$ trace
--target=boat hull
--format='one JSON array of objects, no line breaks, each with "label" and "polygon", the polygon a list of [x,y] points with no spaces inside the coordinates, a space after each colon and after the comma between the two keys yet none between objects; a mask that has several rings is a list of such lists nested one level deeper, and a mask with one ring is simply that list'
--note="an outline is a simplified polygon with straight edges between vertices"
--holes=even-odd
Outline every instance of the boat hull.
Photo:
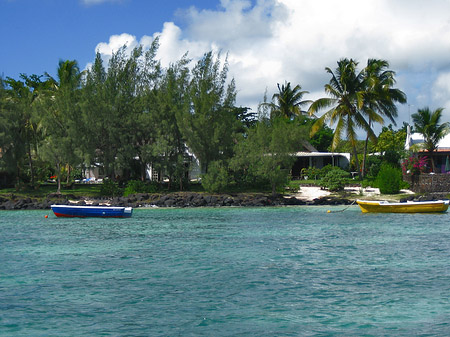
[{"label": "boat hull", "polygon": [[391,203],[383,201],[375,201],[357,200],[357,204],[360,206],[362,213],[428,213],[443,212],[447,211],[449,205],[449,201],[447,200],[430,201],[418,202]]},{"label": "boat hull", "polygon": [[80,217],[82,218],[87,217],[116,218],[126,218],[131,217],[132,213],[132,207],[120,207],[98,206],[82,206],[60,205],[51,205],[52,210],[57,217],[69,217],[67,218]]}]

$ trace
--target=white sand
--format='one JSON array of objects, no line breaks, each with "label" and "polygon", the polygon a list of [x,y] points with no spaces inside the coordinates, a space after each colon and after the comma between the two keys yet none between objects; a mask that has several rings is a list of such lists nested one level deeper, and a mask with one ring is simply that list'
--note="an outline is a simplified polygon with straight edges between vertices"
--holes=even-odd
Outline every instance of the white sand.
[{"label": "white sand", "polygon": [[[327,196],[331,194],[328,190],[324,190],[319,187],[310,187],[302,186],[299,192],[295,193],[295,197],[301,200],[307,201],[311,201],[315,199]],[[345,190],[346,191],[359,196],[360,197],[376,197],[380,195],[380,192],[378,188],[374,188],[370,187],[362,189],[362,190],[358,187],[346,187]],[[415,192],[407,190],[401,190],[401,193],[412,194]]]}]

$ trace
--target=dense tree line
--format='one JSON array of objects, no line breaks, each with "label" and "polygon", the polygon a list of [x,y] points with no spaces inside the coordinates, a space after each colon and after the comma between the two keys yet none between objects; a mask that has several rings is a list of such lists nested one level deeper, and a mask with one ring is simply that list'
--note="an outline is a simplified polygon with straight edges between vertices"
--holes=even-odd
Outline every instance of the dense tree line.
[{"label": "dense tree line", "polygon": [[[275,123],[276,117],[266,119],[260,126],[255,114],[247,108],[236,106],[236,87],[233,79],[229,80],[227,59],[208,51],[193,67],[187,55],[164,69],[155,57],[159,46],[156,39],[151,48],[145,52],[140,46],[127,55],[125,47],[113,54],[106,67],[98,53],[90,69],[81,72],[76,61],[60,61],[56,78],[49,75],[23,75],[17,80],[11,78],[1,79],[0,88],[0,127],[1,169],[13,177],[16,186],[27,184],[35,185],[53,175],[57,178],[59,191],[62,179],[69,181],[84,167],[100,166],[105,177],[112,179],[144,179],[146,166],[151,165],[155,170],[163,172],[170,185],[181,190],[186,186],[186,172],[190,154],[194,154],[200,163],[202,172],[214,178],[219,168],[225,169],[227,175],[226,184],[246,181],[250,183],[275,183],[281,179],[272,176],[275,172],[285,170],[286,158],[280,160],[273,150],[285,154],[297,146],[296,138],[305,137],[307,133],[299,124],[288,140],[282,130],[281,122],[294,128],[294,122],[289,119]],[[284,142],[277,145],[269,143],[260,148],[257,153],[268,151],[275,153],[273,157],[264,157],[272,162],[266,173],[261,173],[261,167],[247,161],[235,159],[232,166],[231,159],[245,157],[243,142],[254,142],[253,147],[258,145],[257,137],[270,138],[275,142]]]},{"label": "dense tree line", "polygon": [[[128,55],[125,46],[114,53],[106,66],[98,53],[90,69],[81,72],[76,61],[60,61],[56,78],[49,75],[21,75],[19,79],[0,78],[0,127],[1,171],[6,172],[12,177],[16,186],[27,184],[35,185],[52,175],[56,176],[60,191],[62,178],[69,182],[85,167],[100,166],[104,176],[112,180],[145,179],[146,168],[150,165],[159,172],[163,172],[170,188],[183,190],[188,183],[186,174],[192,153],[200,162],[205,189],[212,191],[220,191],[231,186],[270,186],[273,192],[286,182],[293,161],[292,152],[300,151],[306,139],[320,151],[336,149],[341,140],[341,134],[345,132],[353,153],[357,156],[356,128],[362,128],[375,145],[377,140],[371,128],[374,122],[383,123],[385,116],[394,123],[397,112],[395,103],[404,103],[406,98],[402,91],[394,88],[394,75],[384,60],[369,60],[367,66],[358,73],[356,61],[346,59],[340,60],[335,71],[325,68],[332,78],[325,88],[330,97],[313,102],[302,98],[308,91],[303,91],[300,85],[291,86],[289,82],[281,84],[269,103],[265,97],[256,114],[246,107],[236,107],[236,85],[233,79],[229,79],[227,58],[209,51],[194,65],[187,55],[164,69],[155,57],[160,43],[156,39],[148,51],[139,46]],[[313,115],[323,108],[331,108],[318,118]],[[335,132],[326,125],[336,123]]]}]

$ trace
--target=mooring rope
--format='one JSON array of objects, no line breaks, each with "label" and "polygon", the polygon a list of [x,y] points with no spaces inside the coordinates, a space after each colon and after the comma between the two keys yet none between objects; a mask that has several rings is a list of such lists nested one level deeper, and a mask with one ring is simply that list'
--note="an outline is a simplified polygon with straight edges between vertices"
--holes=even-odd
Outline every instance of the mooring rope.
[{"label": "mooring rope", "polygon": [[355,204],[356,200],[353,201],[353,202],[343,209],[341,210],[334,211],[328,210],[327,213],[333,213],[342,212],[344,211],[354,204]]}]

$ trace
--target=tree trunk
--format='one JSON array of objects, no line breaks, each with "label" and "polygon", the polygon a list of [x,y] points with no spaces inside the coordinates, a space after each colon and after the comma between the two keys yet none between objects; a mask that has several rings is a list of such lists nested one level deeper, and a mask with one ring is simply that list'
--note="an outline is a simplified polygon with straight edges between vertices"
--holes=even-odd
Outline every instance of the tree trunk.
[{"label": "tree trunk", "polygon": [[431,165],[431,169],[434,174],[435,171],[435,165],[433,157],[433,152],[431,151],[427,152],[429,153],[429,160]]},{"label": "tree trunk", "polygon": [[366,163],[367,152],[368,144],[369,135],[367,134],[365,142],[365,144],[363,158],[361,172],[362,173],[361,175],[363,179],[365,177]]},{"label": "tree trunk", "polygon": [[17,162],[16,169],[17,169],[16,174],[16,182],[15,187],[16,191],[18,191],[20,186],[20,168]]},{"label": "tree trunk", "polygon": [[353,145],[353,153],[355,160],[356,167],[358,174],[360,180],[362,180],[362,178],[359,162],[356,149],[356,145]]},{"label": "tree trunk", "polygon": [[30,169],[31,181],[31,185],[34,189],[35,186],[35,183],[34,170],[32,158],[31,151],[31,147],[29,143],[28,144],[28,158]]},{"label": "tree trunk", "polygon": [[[367,134],[365,142],[363,158],[362,166],[361,171],[361,177],[363,178],[365,177],[366,163],[367,152],[369,136],[369,132],[367,132]],[[369,119],[369,127],[370,127],[372,123],[371,119]]]},{"label": "tree trunk", "polygon": [[68,171],[67,173],[66,184],[69,184],[70,181],[71,167],[72,166],[68,165]]},{"label": "tree trunk", "polygon": [[57,166],[57,193],[60,194],[61,192],[61,182],[60,173],[61,175],[60,163],[58,162],[56,166]]}]

